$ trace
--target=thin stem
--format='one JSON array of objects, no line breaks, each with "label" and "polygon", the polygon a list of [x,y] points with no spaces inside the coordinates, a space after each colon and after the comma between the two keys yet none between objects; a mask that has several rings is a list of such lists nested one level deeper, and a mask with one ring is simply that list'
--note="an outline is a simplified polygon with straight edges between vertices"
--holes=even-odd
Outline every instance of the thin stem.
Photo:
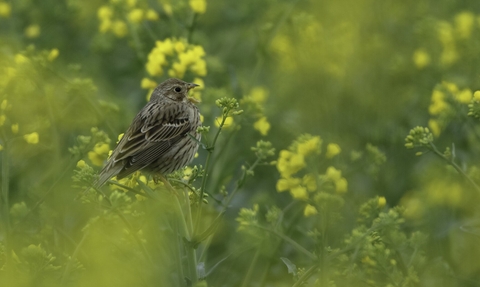
[{"label": "thin stem", "polygon": [[242,285],[240,286],[245,287],[249,286],[249,283],[251,278],[260,254],[260,247],[258,247],[253,258],[251,262],[242,284]]},{"label": "thin stem", "polygon": [[317,263],[312,266],[304,273],[292,287],[298,287],[303,286],[303,285],[316,271],[319,266],[319,264]]},{"label": "thin stem", "polygon": [[10,217],[9,210],[10,212],[9,201],[9,164],[8,147],[6,143],[4,145],[4,149],[2,152],[2,192],[1,196],[3,201],[3,222],[5,238],[4,237],[5,252],[5,256],[6,260],[5,264],[7,271],[11,266],[11,257],[12,253],[11,250],[12,248],[10,244],[11,242],[11,232]]},{"label": "thin stem", "polygon": [[194,233],[194,237],[198,232],[199,224],[201,216],[202,208],[203,197],[205,192],[207,181],[208,175],[208,171],[210,167],[211,159],[214,148],[219,135],[223,127],[228,116],[228,111],[227,111],[223,113],[222,120],[211,144],[207,149],[208,152],[205,164],[204,173],[202,180],[202,181],[199,198],[199,205],[197,211],[195,222]]},{"label": "thin stem", "polygon": [[259,228],[266,231],[270,232],[279,237],[285,241],[291,244],[294,248],[308,256],[311,259],[315,261],[319,260],[318,259],[317,256],[306,249],[299,244],[295,241],[287,236],[276,231],[262,226],[260,225],[255,225],[255,227]]},{"label": "thin stem", "polygon": [[463,169],[454,162],[453,158],[451,159],[447,158],[444,154],[439,151],[433,143],[430,143],[430,149],[437,155],[448,163],[470,183],[476,190],[476,191],[480,193],[480,187],[467,175]]}]

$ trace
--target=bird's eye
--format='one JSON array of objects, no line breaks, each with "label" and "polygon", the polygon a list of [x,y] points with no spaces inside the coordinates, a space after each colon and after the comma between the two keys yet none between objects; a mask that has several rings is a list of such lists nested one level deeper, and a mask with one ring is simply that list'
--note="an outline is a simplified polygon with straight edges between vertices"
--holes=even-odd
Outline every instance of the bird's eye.
[{"label": "bird's eye", "polygon": [[181,87],[175,87],[174,90],[176,92],[181,92],[182,91]]}]

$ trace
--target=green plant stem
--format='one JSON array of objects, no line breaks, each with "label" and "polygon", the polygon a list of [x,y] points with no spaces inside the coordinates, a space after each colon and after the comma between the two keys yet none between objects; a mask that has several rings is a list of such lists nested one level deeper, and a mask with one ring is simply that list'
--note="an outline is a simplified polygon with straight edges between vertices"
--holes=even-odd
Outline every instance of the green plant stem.
[{"label": "green plant stem", "polygon": [[294,285],[291,286],[293,287],[298,287],[303,286],[304,283],[315,273],[319,266],[319,264],[317,263],[312,266],[306,271],[303,274]]},{"label": "green plant stem", "polygon": [[287,236],[276,231],[262,226],[260,225],[255,225],[255,227],[259,228],[266,231],[270,232],[279,237],[293,246],[294,248],[308,256],[308,257],[314,261],[318,261],[318,257],[303,247],[295,241]]},{"label": "green plant stem", "polygon": [[260,254],[260,246],[258,246],[253,258],[251,262],[247,272],[241,286],[244,287],[250,286],[250,284],[249,284],[254,270]]},{"label": "green plant stem", "polygon": [[3,203],[2,207],[3,213],[4,238],[5,254],[5,269],[8,271],[12,267],[11,264],[12,249],[11,244],[11,232],[10,217],[9,210],[10,212],[9,201],[9,165],[8,146],[5,142],[4,146],[4,150],[2,152],[2,191],[1,195]]},{"label": "green plant stem", "polygon": [[203,198],[205,191],[208,177],[212,154],[215,147],[216,142],[221,131],[224,125],[228,115],[228,111],[223,113],[222,120],[211,144],[207,149],[208,152],[205,164],[204,173],[201,186],[199,198],[199,203],[198,208],[196,214],[194,229],[193,237],[198,234],[199,224],[201,216]]},{"label": "green plant stem", "polygon": [[480,187],[467,175],[463,169],[454,162],[453,157],[451,159],[447,157],[437,149],[435,145],[432,143],[430,143],[430,150],[431,150],[437,155],[449,164],[469,182],[475,189],[479,194],[480,192]]}]

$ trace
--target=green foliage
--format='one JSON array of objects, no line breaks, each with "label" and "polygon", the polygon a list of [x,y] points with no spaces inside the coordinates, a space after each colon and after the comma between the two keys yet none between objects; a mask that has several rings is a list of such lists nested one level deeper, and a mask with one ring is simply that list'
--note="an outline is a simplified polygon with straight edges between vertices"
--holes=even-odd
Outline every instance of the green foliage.
[{"label": "green foliage", "polygon": [[[480,196],[480,97],[479,84],[480,16],[477,1],[404,1],[384,0],[300,1],[270,0],[263,1],[147,0],[63,1],[0,0],[0,286],[455,286],[480,286],[480,234],[478,227]],[[198,105],[203,123],[197,130],[202,134],[198,155],[191,165],[163,177],[138,172],[119,180],[112,178],[101,190],[93,187],[98,173],[137,111],[145,104],[154,88],[168,77],[177,77],[200,85],[190,93],[190,100]]]}]

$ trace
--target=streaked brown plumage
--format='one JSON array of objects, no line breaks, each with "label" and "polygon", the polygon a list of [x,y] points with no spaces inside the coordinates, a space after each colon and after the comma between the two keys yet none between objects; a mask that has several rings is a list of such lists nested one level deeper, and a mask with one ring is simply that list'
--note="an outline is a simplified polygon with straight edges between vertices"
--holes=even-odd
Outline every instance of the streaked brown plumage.
[{"label": "streaked brown plumage", "polygon": [[106,165],[101,172],[95,186],[99,187],[115,175],[119,180],[139,170],[143,170],[149,173],[164,175],[180,169],[191,162],[198,148],[198,143],[191,136],[199,140],[201,135],[197,133],[197,128],[201,125],[199,111],[192,99],[188,98],[188,90],[198,85],[172,78],[165,81],[155,88],[149,101],[136,116],[113,152]]}]

